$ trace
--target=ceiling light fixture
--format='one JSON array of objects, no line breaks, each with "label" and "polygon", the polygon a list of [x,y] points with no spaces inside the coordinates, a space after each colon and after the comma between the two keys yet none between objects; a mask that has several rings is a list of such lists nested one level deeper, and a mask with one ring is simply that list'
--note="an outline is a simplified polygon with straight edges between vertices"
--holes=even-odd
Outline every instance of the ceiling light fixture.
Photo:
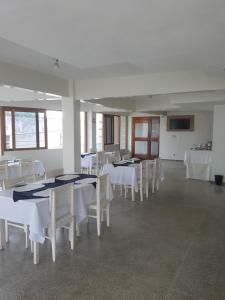
[{"label": "ceiling light fixture", "polygon": [[56,58],[54,63],[53,66],[55,70],[59,69],[60,67],[59,63],[59,59],[57,58]]}]

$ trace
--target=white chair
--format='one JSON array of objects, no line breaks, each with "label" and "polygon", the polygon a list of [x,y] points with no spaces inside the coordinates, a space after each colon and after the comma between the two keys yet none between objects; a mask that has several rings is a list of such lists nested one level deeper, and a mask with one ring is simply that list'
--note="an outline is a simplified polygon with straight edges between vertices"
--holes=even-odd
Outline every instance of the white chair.
[{"label": "white chair", "polygon": [[50,192],[50,212],[51,220],[50,224],[48,228],[48,233],[45,237],[51,241],[52,249],[52,259],[54,263],[56,259],[56,228],[65,228],[69,229],[69,238],[71,245],[71,249],[74,250],[74,231],[75,233],[74,226],[75,222],[74,203],[74,183],[70,183],[51,189]]},{"label": "white chair", "polygon": [[140,162],[140,194],[141,202],[143,202],[143,196],[144,192],[146,194],[146,198],[148,198],[149,182],[149,162],[146,160]]},{"label": "white chair", "polygon": [[[9,226],[16,228],[18,228],[24,230],[25,236],[25,242],[26,250],[28,247],[28,227],[26,224],[22,224],[11,222],[7,222],[9,221],[5,220],[5,240],[7,244],[9,240]],[[3,181],[3,188],[4,190],[11,189],[19,185],[25,184],[27,181],[27,177],[23,176],[25,177],[19,177],[11,179],[7,179]]]},{"label": "white chair", "polygon": [[131,157],[131,153],[130,152],[123,155],[123,160],[129,160]]},{"label": "white chair", "polygon": [[120,160],[117,153],[115,152],[114,152],[111,154],[106,156],[106,160],[107,164],[111,164],[119,161]]},{"label": "white chair", "polygon": [[152,186],[152,193],[156,192],[155,191],[155,187],[158,192],[159,189],[161,173],[161,160],[160,158],[156,158],[154,161],[153,171]]},{"label": "white chair", "polygon": [[96,175],[99,175],[101,170],[102,170],[103,166],[105,163],[105,155],[104,151],[100,151],[96,152]]},{"label": "white chair", "polygon": [[109,219],[110,199],[110,181],[109,176],[107,173],[106,175],[99,176],[97,180],[96,191],[96,203],[90,204],[88,207],[88,211],[91,213],[91,212],[95,212],[94,214],[88,214],[88,218],[95,218],[97,221],[97,235],[100,236],[101,232],[101,221],[103,221],[104,217],[104,213],[106,213],[107,225],[108,228],[109,226]]},{"label": "white chair", "polygon": [[63,175],[64,173],[64,169],[62,168],[58,169],[56,169],[50,170],[45,172],[45,179],[54,178],[60,175]]},{"label": "white chair", "polygon": [[21,159],[20,161],[19,159],[20,173],[20,177],[21,177],[25,176],[30,178],[29,181],[32,182],[36,181],[38,179],[35,173],[35,161],[34,161],[30,159]]}]

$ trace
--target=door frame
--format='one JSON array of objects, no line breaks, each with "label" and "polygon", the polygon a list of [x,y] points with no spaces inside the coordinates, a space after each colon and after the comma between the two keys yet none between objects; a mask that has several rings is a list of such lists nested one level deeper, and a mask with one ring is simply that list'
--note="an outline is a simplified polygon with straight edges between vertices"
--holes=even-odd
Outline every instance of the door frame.
[{"label": "door frame", "polygon": [[[132,156],[136,156],[143,159],[153,159],[157,157],[159,157],[160,141],[160,117],[158,116],[154,117],[148,116],[144,116],[146,117],[132,117]],[[144,122],[148,123],[148,137],[146,138],[138,137],[140,138],[135,138],[135,124],[138,123],[144,123]],[[139,154],[135,155],[135,141],[147,141],[148,143],[148,154],[146,155]],[[152,121],[153,119],[157,119],[159,123],[159,133],[157,138],[153,138],[151,137]],[[158,156],[152,156],[151,153],[151,142],[153,141],[157,141],[158,143]],[[142,122],[137,122],[139,121],[144,121]]]}]

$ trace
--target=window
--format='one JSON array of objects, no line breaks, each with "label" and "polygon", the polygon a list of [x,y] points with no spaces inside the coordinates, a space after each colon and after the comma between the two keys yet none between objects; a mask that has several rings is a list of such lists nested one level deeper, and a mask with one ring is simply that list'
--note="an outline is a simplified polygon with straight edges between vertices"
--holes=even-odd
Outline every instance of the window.
[{"label": "window", "polygon": [[96,150],[98,151],[102,151],[103,149],[103,114],[99,113],[96,113]]},{"label": "window", "polygon": [[120,116],[120,149],[126,149],[127,147],[127,117],[125,116]]},{"label": "window", "polygon": [[63,143],[62,124],[62,112],[60,111],[53,111],[49,110],[46,112],[47,116],[47,128],[48,144],[48,148],[51,149],[56,149],[61,148],[63,147]]},{"label": "window", "polygon": [[5,150],[28,149],[39,149],[47,147],[46,138],[46,115],[45,110],[32,109],[18,108],[3,108],[3,141],[4,139],[3,147]]},{"label": "window", "polygon": [[119,144],[120,142],[120,118],[119,116],[109,115],[104,115],[104,143],[105,145],[114,144]]},{"label": "window", "polygon": [[47,149],[62,148],[62,111],[47,111],[42,109],[22,108],[6,108],[2,108],[3,112],[3,126],[2,130],[3,142],[3,150],[41,149]]},{"label": "window", "polygon": [[80,133],[81,149],[81,153],[83,153],[87,151],[87,113],[85,112],[80,112]]},{"label": "window", "polygon": [[104,144],[106,145],[115,143],[114,142],[114,116],[110,115],[104,115]]}]

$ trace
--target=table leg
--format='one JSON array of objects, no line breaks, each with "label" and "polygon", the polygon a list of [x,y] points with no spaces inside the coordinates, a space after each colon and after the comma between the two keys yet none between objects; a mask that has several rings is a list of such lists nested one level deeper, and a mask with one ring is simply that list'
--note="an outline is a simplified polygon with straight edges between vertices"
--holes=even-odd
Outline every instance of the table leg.
[{"label": "table leg", "polygon": [[38,264],[39,262],[39,244],[38,243],[34,241],[33,244],[34,248],[34,252],[33,257],[34,264]]}]

